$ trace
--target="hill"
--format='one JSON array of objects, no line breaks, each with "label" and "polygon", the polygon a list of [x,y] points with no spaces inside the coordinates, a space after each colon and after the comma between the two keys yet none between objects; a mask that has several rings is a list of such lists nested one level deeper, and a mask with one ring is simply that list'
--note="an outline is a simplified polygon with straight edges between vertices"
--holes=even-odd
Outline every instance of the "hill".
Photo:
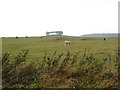
[{"label": "hill", "polygon": [[116,33],[104,33],[100,34],[86,34],[79,37],[100,37],[113,38],[117,38],[118,36],[118,34]]}]

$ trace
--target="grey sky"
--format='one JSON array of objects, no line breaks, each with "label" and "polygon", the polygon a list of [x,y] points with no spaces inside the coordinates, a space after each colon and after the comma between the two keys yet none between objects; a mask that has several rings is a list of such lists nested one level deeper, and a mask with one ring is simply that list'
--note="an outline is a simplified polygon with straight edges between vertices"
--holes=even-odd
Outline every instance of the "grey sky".
[{"label": "grey sky", "polygon": [[80,36],[80,35],[84,34],[95,33],[117,33],[118,31],[118,1],[120,0],[0,0],[0,28],[1,34],[0,32],[0,37],[5,36],[44,36],[47,30],[48,31],[55,31],[59,30],[63,31],[64,35]]}]

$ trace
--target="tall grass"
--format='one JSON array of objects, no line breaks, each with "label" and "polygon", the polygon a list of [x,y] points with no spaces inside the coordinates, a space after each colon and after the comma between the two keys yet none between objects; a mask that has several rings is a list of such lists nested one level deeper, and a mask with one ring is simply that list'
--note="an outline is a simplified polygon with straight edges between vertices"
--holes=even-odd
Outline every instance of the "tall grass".
[{"label": "tall grass", "polygon": [[[117,70],[118,66],[117,62],[119,57],[119,50],[117,53],[116,50],[114,56],[108,55],[106,57],[102,58],[102,61],[97,58],[96,59],[92,53],[87,53],[89,52],[85,49],[84,51],[79,51],[75,53],[66,52],[68,53],[64,54],[66,53],[62,53],[58,55],[56,55],[57,52],[55,51],[52,56],[48,56],[46,52],[43,58],[43,61],[39,61],[34,63],[33,62],[28,65],[26,65],[25,61],[26,61],[29,50],[24,50],[16,55],[13,62],[11,64],[10,55],[9,53],[5,53],[2,58],[3,71],[2,69],[3,74],[2,79],[3,77],[3,88],[118,88],[119,81],[118,77],[118,73]],[[108,67],[110,64],[112,68]],[[82,58],[77,58],[80,56]]]}]

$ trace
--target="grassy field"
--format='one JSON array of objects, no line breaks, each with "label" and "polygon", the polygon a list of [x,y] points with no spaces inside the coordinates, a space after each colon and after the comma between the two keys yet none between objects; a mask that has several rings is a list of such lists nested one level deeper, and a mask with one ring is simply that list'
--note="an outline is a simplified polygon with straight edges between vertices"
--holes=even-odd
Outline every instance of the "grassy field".
[{"label": "grassy field", "polygon": [[[19,88],[23,87],[25,88],[29,88],[54,87],[58,87],[56,88],[63,87],[73,87],[92,88],[96,88],[117,87],[117,86],[114,80],[117,80],[115,76],[117,75],[117,62],[116,58],[118,58],[117,54],[118,46],[118,39],[116,38],[106,38],[105,42],[102,38],[89,38],[69,37],[34,37],[28,38],[3,38],[2,41],[3,48],[2,46],[3,60],[3,65],[5,69],[3,69],[3,71],[7,71],[2,74],[6,73],[6,75],[11,75],[9,74],[13,75],[12,73],[16,72],[18,76],[13,77],[18,78],[23,69],[28,70],[29,70],[28,66],[29,67],[34,70],[30,72],[32,72],[37,69],[37,74],[31,74],[32,76],[30,77],[37,76],[38,80],[34,80],[30,83],[26,82],[22,82],[23,81],[22,79],[20,84],[19,80],[14,79],[15,82],[11,82],[4,77],[4,87],[15,87]],[[64,46],[64,41],[67,40],[71,41],[71,45],[69,46]],[[114,76],[106,76],[103,80],[103,76],[107,74],[105,73],[112,75]],[[87,71],[85,74],[80,74],[81,72],[84,73],[83,71]],[[100,77],[98,81],[95,80],[98,76]],[[9,63],[8,68],[4,65],[8,65],[5,63]],[[114,82],[107,85],[105,84],[109,82]],[[98,75],[94,73],[98,70],[99,72],[98,71]],[[29,52],[27,51],[23,51],[22,53],[22,50],[27,50],[28,48]],[[94,77],[93,80],[90,80],[91,77]],[[16,70],[13,69],[13,66],[15,66]],[[12,78],[11,77],[7,77],[11,80]],[[26,70],[24,73],[27,75]],[[12,60],[14,64],[11,64]],[[40,70],[42,73],[44,74],[40,74]],[[111,78],[115,78],[112,81]],[[10,71],[8,69],[11,67]],[[10,72],[8,74],[7,70]],[[59,71],[60,73],[55,73]],[[26,81],[30,79],[26,79],[25,81]],[[111,68],[108,67],[111,65]],[[80,67],[82,67],[83,66],[82,70]],[[26,77],[29,77],[29,73],[28,76]],[[19,63],[22,62],[22,64]],[[60,76],[63,75],[63,77]],[[9,62],[6,61],[8,60]],[[93,65],[95,64],[96,66]],[[69,71],[68,69],[69,66]],[[64,77],[67,76],[69,77]]]},{"label": "grassy field", "polygon": [[[71,37],[55,38],[57,37],[45,37],[41,38],[17,38],[19,39],[13,38],[6,38],[2,40],[3,49],[3,53],[8,52],[15,54],[16,54],[20,51],[24,49],[28,49],[30,50],[29,57],[33,60],[35,58],[39,58],[39,59],[43,57],[46,51],[49,54],[47,55],[52,55],[54,51],[57,51],[59,55],[59,53],[65,53],[68,51],[69,51],[73,53],[77,51],[84,50],[85,48],[91,52],[92,54],[93,52],[95,56],[99,56],[100,54],[100,56],[113,53],[114,50],[117,50],[118,46],[118,39],[116,38],[109,38],[105,41],[104,42],[103,38],[84,38],[87,40],[83,40],[83,38]],[[71,45],[67,47],[65,46],[64,45],[64,41],[67,40],[71,41]]]}]

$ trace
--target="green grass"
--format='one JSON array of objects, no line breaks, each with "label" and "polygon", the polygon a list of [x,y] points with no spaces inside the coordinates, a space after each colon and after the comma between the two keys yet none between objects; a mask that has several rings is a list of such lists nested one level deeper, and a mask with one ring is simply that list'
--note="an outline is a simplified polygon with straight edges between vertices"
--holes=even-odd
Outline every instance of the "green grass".
[{"label": "green grass", "polygon": [[[69,51],[73,53],[77,51],[83,50],[82,51],[86,48],[88,50],[92,53],[94,53],[94,55],[99,57],[104,56],[104,55],[113,53],[113,50],[116,50],[118,47],[118,39],[116,38],[109,38],[105,41],[104,42],[103,38],[84,38],[87,40],[82,40],[82,38],[72,37],[64,37],[61,39],[60,40],[55,37],[45,37],[41,38],[17,38],[19,39],[13,38],[4,38],[2,41],[2,45],[3,45],[2,49],[3,53],[8,52],[13,53],[11,54],[16,54],[20,51],[24,49],[28,49],[30,50],[29,57],[29,58],[33,60],[34,59],[40,58],[42,59],[44,55],[45,52],[47,52],[47,54],[51,56],[55,50],[56,51],[59,53],[57,54],[62,53],[66,53],[66,51]],[[65,40],[69,40],[71,41],[71,45],[67,47],[63,45]]]}]

